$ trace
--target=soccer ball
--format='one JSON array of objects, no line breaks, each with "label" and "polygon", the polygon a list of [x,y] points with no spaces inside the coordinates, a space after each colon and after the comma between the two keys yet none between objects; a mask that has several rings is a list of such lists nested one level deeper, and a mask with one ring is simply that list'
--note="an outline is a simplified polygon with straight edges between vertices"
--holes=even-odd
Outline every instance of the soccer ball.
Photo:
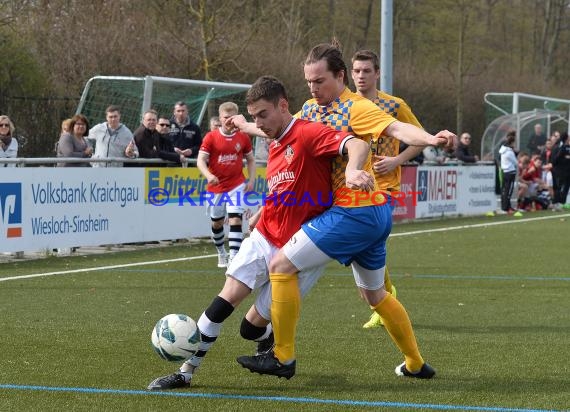
[{"label": "soccer ball", "polygon": [[160,319],[156,324],[152,332],[151,341],[155,351],[162,358],[169,361],[183,361],[188,359],[198,350],[200,339],[200,333],[195,321],[187,315],[181,314],[169,314]]}]

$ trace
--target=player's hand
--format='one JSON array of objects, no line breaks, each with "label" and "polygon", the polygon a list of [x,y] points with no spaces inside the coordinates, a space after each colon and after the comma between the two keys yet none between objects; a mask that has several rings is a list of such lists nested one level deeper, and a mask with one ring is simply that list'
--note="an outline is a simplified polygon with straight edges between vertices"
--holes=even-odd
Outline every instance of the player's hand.
[{"label": "player's hand", "polygon": [[185,149],[181,151],[181,155],[182,154],[186,157],[190,157],[192,155],[192,151],[189,147],[188,149]]},{"label": "player's hand", "polygon": [[237,128],[243,131],[243,127],[248,123],[244,116],[240,114],[232,116],[228,119],[228,123],[231,127],[232,128]]},{"label": "player's hand", "polygon": [[345,172],[346,182],[346,186],[351,189],[367,191],[373,190],[375,185],[375,180],[373,176],[365,171],[361,170],[348,170]]},{"label": "player's hand", "polygon": [[435,146],[439,146],[447,149],[451,149],[456,146],[457,136],[453,133],[447,130],[442,130],[433,137],[431,145]]},{"label": "player's hand", "polygon": [[249,231],[252,232],[255,227],[261,216],[262,210],[264,210],[260,208],[256,213],[251,216],[248,220]]},{"label": "player's hand", "polygon": [[381,156],[373,155],[373,170],[377,173],[381,174],[385,174],[390,172],[394,170],[399,164],[399,160],[395,157]]},{"label": "player's hand", "polygon": [[252,182],[251,180],[246,183],[245,190],[243,191],[248,192],[254,191],[253,190],[253,185],[254,187],[253,180]]},{"label": "player's hand", "polygon": [[215,185],[219,184],[219,180],[216,175],[211,175],[207,177],[207,180],[209,184]]}]

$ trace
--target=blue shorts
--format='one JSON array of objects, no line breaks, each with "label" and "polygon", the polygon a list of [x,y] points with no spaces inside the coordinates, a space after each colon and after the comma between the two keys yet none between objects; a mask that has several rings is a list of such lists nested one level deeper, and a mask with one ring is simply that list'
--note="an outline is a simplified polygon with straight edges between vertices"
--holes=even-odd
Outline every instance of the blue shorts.
[{"label": "blue shorts", "polygon": [[386,254],[386,242],[392,227],[391,207],[388,203],[383,205],[354,208],[348,208],[333,206],[324,213],[303,224],[302,229],[321,251],[330,257],[345,265],[349,265],[354,261],[363,267],[370,270],[380,269],[385,266]]}]

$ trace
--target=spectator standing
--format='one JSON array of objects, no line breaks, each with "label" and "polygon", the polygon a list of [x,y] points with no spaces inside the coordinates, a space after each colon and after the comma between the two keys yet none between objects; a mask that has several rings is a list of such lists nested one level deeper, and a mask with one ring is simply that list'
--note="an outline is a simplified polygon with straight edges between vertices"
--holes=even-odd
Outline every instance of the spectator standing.
[{"label": "spectator standing", "polygon": [[[164,160],[168,160],[179,163],[186,162],[185,156],[175,152],[170,142],[162,136],[157,129],[158,119],[158,113],[154,110],[148,110],[143,115],[142,125],[134,131],[134,139],[139,152],[140,158],[159,158]],[[170,122],[163,120],[159,129],[169,131]],[[137,164],[137,166],[148,167],[159,167],[164,165],[156,164]]]},{"label": "spectator standing", "polygon": [[558,193],[555,193],[555,202],[558,206],[561,204],[565,204],[570,187],[570,136],[566,132],[561,135],[562,146],[558,149],[553,163],[556,170],[557,184]]},{"label": "spectator standing", "polygon": [[[115,157],[136,158],[139,156],[138,149],[134,142],[133,135],[129,128],[120,122],[121,115],[120,110],[117,106],[111,105],[106,110],[106,122],[100,123],[89,129],[88,140],[95,143],[95,148],[93,158],[104,158]],[[93,164],[93,167],[123,167],[123,162],[98,162]]]},{"label": "spectator standing", "polygon": [[221,126],[221,122],[219,117],[218,116],[214,116],[210,118],[209,127],[210,125],[210,131],[214,131],[220,128]]},{"label": "spectator standing", "polygon": [[72,119],[70,118],[63,120],[61,124],[61,129],[60,136],[66,133],[70,133],[72,132],[72,128],[71,125]]},{"label": "spectator standing", "polygon": [[423,149],[422,154],[425,162],[429,162],[436,163],[442,165],[455,160],[455,151],[453,147],[447,148],[441,148],[432,146],[428,146]]},{"label": "spectator standing", "polygon": [[[0,115],[0,158],[16,158],[18,154],[18,141],[14,136],[15,128],[13,123],[7,115]],[[0,167],[15,167],[17,164],[0,164]]]},{"label": "spectator standing", "polygon": [[527,145],[530,154],[532,155],[538,152],[539,154],[545,146],[546,139],[546,135],[542,132],[542,124],[538,123],[534,125],[534,132],[529,138]]},{"label": "spectator standing", "polygon": [[552,163],[552,152],[554,144],[554,141],[551,139],[547,139],[544,147],[540,153],[541,158],[544,165],[546,165],[550,163]]},{"label": "spectator standing", "polygon": [[479,161],[479,157],[477,155],[473,155],[470,149],[471,139],[471,135],[468,133],[461,133],[460,140],[457,146],[455,153],[455,157],[459,160],[465,163],[475,163]]},{"label": "spectator standing", "polygon": [[[207,190],[215,195],[212,200],[213,206],[209,206],[213,242],[218,252],[218,267],[227,267],[228,259],[224,244],[224,222],[227,210],[230,229],[228,237],[230,250],[229,259],[231,261],[240,248],[243,237],[242,226],[242,217],[244,210],[244,193],[252,190],[256,169],[250,136],[233,128],[230,118],[238,114],[238,106],[232,102],[225,102],[219,106],[220,128],[206,134],[199,151],[197,162],[197,167],[206,178],[208,182]],[[243,171],[243,161],[244,157],[247,161],[249,180],[246,185]]]},{"label": "spectator standing", "polygon": [[501,193],[501,210],[506,213],[512,211],[511,204],[511,198],[513,191],[516,178],[517,168],[518,163],[516,155],[514,151],[514,146],[516,138],[516,132],[512,131],[507,134],[505,142],[499,149],[500,159],[500,165],[503,176],[503,183]]},{"label": "spectator standing", "polygon": [[162,116],[163,117],[158,117],[156,129],[158,131],[162,138],[168,140],[168,136],[170,131],[170,119]]},{"label": "spectator standing", "polygon": [[[67,157],[90,158],[94,150],[86,138],[89,132],[89,126],[87,118],[81,114],[77,114],[70,119],[69,126],[69,132],[62,133],[57,145],[57,157]],[[90,167],[90,163],[62,163],[57,163],[57,167]]]},{"label": "spectator standing", "polygon": [[175,103],[173,117],[170,122],[171,124],[169,134],[169,138],[174,148],[175,152],[183,155],[188,158],[197,158],[199,149],[202,142],[201,131],[198,125],[189,118],[188,108],[185,102],[181,101]]}]

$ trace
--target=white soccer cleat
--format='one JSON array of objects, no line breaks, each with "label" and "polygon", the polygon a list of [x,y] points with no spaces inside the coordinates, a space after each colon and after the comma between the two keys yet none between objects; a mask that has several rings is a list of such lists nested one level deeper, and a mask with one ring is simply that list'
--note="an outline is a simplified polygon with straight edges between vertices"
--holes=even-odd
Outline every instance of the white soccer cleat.
[{"label": "white soccer cleat", "polygon": [[225,254],[218,254],[218,262],[217,266],[220,268],[226,268],[228,265],[228,258],[227,254],[223,253]]}]

